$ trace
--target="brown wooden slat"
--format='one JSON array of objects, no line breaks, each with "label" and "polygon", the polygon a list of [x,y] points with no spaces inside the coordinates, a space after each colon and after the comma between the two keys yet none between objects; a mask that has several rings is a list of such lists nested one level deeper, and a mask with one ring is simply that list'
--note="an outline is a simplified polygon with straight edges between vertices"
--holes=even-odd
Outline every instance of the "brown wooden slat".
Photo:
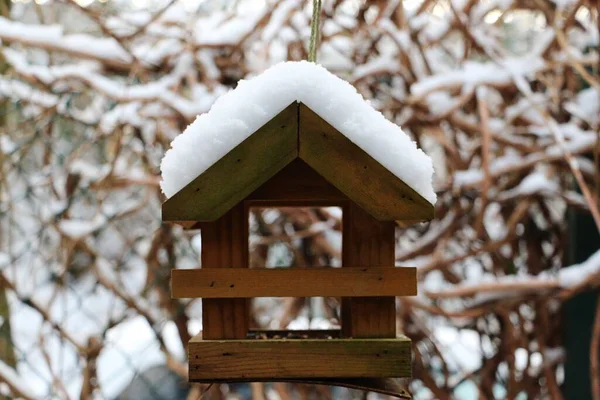
[{"label": "brown wooden slat", "polygon": [[[203,267],[207,270],[212,269],[216,271],[226,270],[233,266],[238,269],[247,268],[248,224],[248,219],[242,203],[233,208],[217,221],[202,223],[202,249],[201,254]],[[228,299],[207,299],[202,302],[203,334],[206,339],[241,339],[246,337],[249,325],[249,312],[247,299],[241,298],[230,298]]]},{"label": "brown wooden slat", "polygon": [[276,380],[284,378],[350,378],[407,377],[411,375],[411,344],[409,338],[391,339],[303,339],[281,340],[277,339],[263,340],[205,340],[194,338],[189,343],[189,381],[225,381],[233,379],[256,380]]},{"label": "brown wooden slat", "polygon": [[[408,383],[406,378],[335,378],[313,377],[300,379],[288,378],[282,378],[274,379],[270,377],[261,379],[257,378],[238,378],[234,379],[230,378],[226,380],[219,379],[201,380],[196,379],[195,382],[214,383],[223,383],[261,381],[302,383],[307,384],[316,384],[336,386],[341,386],[364,391],[371,391],[408,400],[412,397],[406,389]],[[249,330],[249,338],[256,334],[260,335],[265,334],[270,338],[275,334],[285,336],[290,333],[294,334],[296,333],[312,335],[316,333],[325,334],[330,337],[339,338],[341,333],[339,330],[311,330],[307,331],[297,330],[275,330],[259,331]],[[196,341],[202,340],[202,331],[195,338]],[[407,339],[405,335],[399,335],[398,338]]]},{"label": "brown wooden slat", "polygon": [[[354,204],[350,204],[343,208],[343,224],[342,265],[350,266],[357,265],[367,265],[387,267],[394,265],[395,257],[395,225],[393,221],[379,221],[372,217],[359,207]],[[370,338],[375,337],[396,337],[396,322],[395,297],[354,298],[343,298],[341,307],[342,317],[342,330],[344,337]],[[410,292],[416,294],[416,280],[410,282]]]},{"label": "brown wooden slat", "polygon": [[393,174],[355,144],[320,117],[304,104],[300,104],[299,141],[299,157],[317,172],[352,200],[376,218],[382,221],[405,220],[428,220],[434,217],[434,207],[413,189]]},{"label": "brown wooden slat", "polygon": [[344,268],[316,267],[314,268],[256,268],[252,269],[234,268],[172,270],[172,295],[176,298],[218,298],[287,297],[315,297],[319,296],[340,297],[406,296],[416,294],[416,268]]},{"label": "brown wooden slat", "polygon": [[250,136],[168,200],[162,206],[162,221],[212,221],[220,217],[267,181],[288,164],[297,158],[298,104],[294,102]]}]

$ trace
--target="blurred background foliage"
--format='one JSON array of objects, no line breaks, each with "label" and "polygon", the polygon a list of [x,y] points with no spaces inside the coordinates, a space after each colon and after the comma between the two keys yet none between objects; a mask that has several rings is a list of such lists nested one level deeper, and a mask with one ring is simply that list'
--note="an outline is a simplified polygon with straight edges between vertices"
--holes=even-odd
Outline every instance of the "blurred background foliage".
[{"label": "blurred background foliage", "polygon": [[[310,1],[131,0],[49,0],[2,2],[0,22],[0,158],[0,395],[8,398],[209,399],[378,398],[375,394],[307,385],[273,384],[188,386],[184,344],[201,330],[201,302],[172,300],[169,293],[169,270],[200,267],[200,232],[160,223],[159,163],[171,140],[240,79],[250,77],[279,61],[306,59],[312,10]],[[418,266],[419,296],[398,299],[398,328],[414,341],[414,379],[404,383],[416,399],[525,398],[562,398],[570,390],[580,390],[578,398],[600,398],[600,306],[595,305],[600,277],[599,199],[600,99],[599,55],[600,7],[594,0],[323,0],[318,62],[355,86],[385,116],[402,127],[435,161],[434,187],[439,195],[434,222],[397,228],[397,266]],[[339,266],[341,211],[329,209],[254,210],[250,223],[251,267]],[[338,299],[258,299],[253,302],[253,325],[262,328],[318,329],[339,326]]]}]

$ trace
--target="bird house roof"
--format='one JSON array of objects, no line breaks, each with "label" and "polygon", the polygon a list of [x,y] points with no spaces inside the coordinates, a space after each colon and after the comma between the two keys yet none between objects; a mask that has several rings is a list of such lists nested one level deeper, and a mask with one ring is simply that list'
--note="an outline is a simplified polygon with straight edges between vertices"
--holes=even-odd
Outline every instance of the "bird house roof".
[{"label": "bird house roof", "polygon": [[161,187],[168,199],[163,206],[163,220],[213,220],[218,218],[296,159],[301,159],[333,185],[375,217],[382,220],[414,219],[431,219],[436,198],[431,184],[433,169],[431,160],[399,127],[388,120],[357,93],[354,87],[316,64],[305,62],[280,63],[249,81],[240,81],[237,87],[217,100],[209,112],[200,116],[180,135],[173,141],[161,164],[162,178]]}]

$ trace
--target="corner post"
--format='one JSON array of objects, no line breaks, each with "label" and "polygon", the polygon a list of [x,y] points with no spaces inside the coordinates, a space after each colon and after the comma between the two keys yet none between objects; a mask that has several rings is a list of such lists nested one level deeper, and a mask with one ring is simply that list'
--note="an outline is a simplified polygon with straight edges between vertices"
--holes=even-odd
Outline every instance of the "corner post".
[{"label": "corner post", "polygon": [[[343,224],[342,267],[388,267],[393,268],[395,263],[395,221],[378,221],[352,202],[348,202],[343,208]],[[342,337],[365,338],[396,338],[396,318],[395,297],[374,297],[350,298],[342,298]]]},{"label": "corner post", "polygon": [[[238,204],[218,220],[211,222],[202,223],[201,228],[202,247],[201,252],[202,268],[248,268],[248,218],[243,204]],[[202,299],[203,339],[242,339],[246,337],[249,326],[249,311],[247,299],[239,298],[229,299]]]}]

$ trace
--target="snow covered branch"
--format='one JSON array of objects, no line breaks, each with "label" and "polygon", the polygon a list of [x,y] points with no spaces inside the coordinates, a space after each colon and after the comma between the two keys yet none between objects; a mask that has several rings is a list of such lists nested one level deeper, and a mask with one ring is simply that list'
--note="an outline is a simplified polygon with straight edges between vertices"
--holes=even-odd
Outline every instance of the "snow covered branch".
[{"label": "snow covered branch", "polygon": [[[173,139],[230,88],[280,61],[306,59],[311,13],[309,2],[288,0],[226,2],[204,2],[191,12],[188,3],[176,0],[157,4],[153,11],[95,3],[85,8],[67,0],[40,5],[14,3],[11,18],[1,17],[0,138],[0,274],[6,282],[15,351],[20,362],[16,369],[0,364],[0,392],[36,399],[51,392],[115,398],[136,373],[160,363],[180,372],[186,356],[182,344],[201,329],[201,308],[198,301],[182,302],[170,299],[168,273],[171,268],[195,268],[200,262],[200,233],[160,224],[159,162]],[[410,227],[398,224],[397,265],[418,266],[421,296],[399,300],[398,323],[417,345],[414,392],[457,397],[467,381],[476,382],[481,398],[492,398],[498,382],[507,385],[507,398],[522,392],[533,398],[553,395],[560,383],[560,304],[575,294],[599,286],[599,252],[581,264],[564,267],[568,210],[598,213],[600,128],[599,35],[594,2],[542,0],[531,3],[513,0],[373,1],[324,1],[318,62],[350,83],[389,119],[400,125],[434,159],[434,184],[438,197],[435,221]],[[339,265],[342,213],[337,208],[313,209],[252,210],[250,263],[252,267]],[[339,304],[336,299],[261,299],[252,304],[255,328],[331,328],[339,325]],[[276,387],[284,399],[290,387]]]}]

